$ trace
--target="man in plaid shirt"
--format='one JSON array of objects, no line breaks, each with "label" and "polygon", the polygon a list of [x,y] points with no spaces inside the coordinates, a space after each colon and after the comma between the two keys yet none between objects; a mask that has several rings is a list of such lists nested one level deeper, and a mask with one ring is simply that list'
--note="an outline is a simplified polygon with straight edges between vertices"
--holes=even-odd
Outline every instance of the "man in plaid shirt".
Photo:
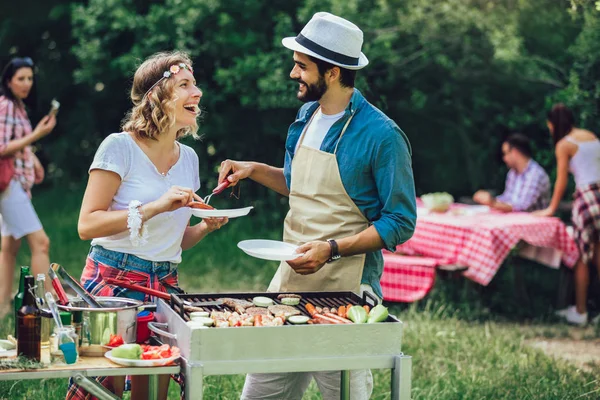
[{"label": "man in plaid shirt", "polygon": [[528,138],[521,134],[516,133],[508,137],[502,145],[503,160],[510,170],[507,175],[504,193],[497,197],[493,197],[488,191],[480,190],[474,194],[473,199],[476,202],[504,212],[518,211],[529,212],[546,208],[550,200],[550,181],[546,172],[532,157],[531,145]]}]

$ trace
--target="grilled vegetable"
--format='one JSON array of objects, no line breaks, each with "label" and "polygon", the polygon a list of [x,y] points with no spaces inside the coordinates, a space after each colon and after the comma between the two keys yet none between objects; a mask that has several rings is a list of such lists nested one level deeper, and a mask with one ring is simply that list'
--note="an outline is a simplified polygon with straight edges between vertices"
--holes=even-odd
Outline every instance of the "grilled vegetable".
[{"label": "grilled vegetable", "polygon": [[359,324],[368,322],[367,321],[367,314],[364,308],[360,306],[356,305],[358,306],[353,306],[348,309],[347,312],[347,318],[354,322]]},{"label": "grilled vegetable", "polygon": [[367,315],[370,311],[370,306],[368,305],[363,305],[363,307],[367,313]]},{"label": "grilled vegetable", "polygon": [[285,297],[281,299],[281,302],[282,304],[291,306],[298,305],[300,301],[300,299],[295,297]]},{"label": "grilled vegetable", "polygon": [[385,321],[388,317],[389,313],[387,307],[383,306],[384,305],[379,304],[372,309],[368,315],[367,323],[374,323],[381,322]]},{"label": "grilled vegetable", "polygon": [[273,305],[273,300],[270,298],[262,296],[258,296],[253,298],[253,302],[255,306],[260,307],[267,307],[271,305]]},{"label": "grilled vegetable", "polygon": [[301,315],[297,315],[295,316],[290,316],[288,319],[289,322],[293,324],[305,324],[309,321],[309,317]]},{"label": "grilled vegetable", "polygon": [[338,309],[338,313],[337,311],[338,316],[345,318],[346,318],[346,307],[344,306],[340,306]]}]

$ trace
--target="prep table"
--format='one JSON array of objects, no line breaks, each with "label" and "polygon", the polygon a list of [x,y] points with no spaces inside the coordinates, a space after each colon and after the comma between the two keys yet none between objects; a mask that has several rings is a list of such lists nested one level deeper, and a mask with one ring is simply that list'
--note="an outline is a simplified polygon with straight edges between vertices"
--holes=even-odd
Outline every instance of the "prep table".
[{"label": "prep table", "polygon": [[[292,325],[287,322],[282,326],[242,327],[193,329],[185,323],[191,319],[184,306],[185,301],[212,301],[224,297],[251,301],[254,296],[270,296],[277,304],[277,293],[220,293],[216,294],[200,294],[172,295],[169,302],[157,298],[156,323],[150,323],[149,328],[159,336],[161,341],[178,346],[181,352],[182,373],[184,377],[186,400],[201,400],[203,395],[203,376],[234,374],[341,370],[341,399],[349,399],[349,370],[391,368],[391,399],[396,400],[410,400],[412,358],[400,352],[403,323],[390,314],[386,322],[371,324],[308,325]],[[351,292],[295,292],[303,297],[297,309],[307,316],[304,306],[308,302],[321,307],[337,307],[348,304],[361,305],[368,303],[367,296],[362,298]],[[224,306],[204,307],[205,311],[224,310]],[[375,305],[378,300],[373,300],[370,304]]]},{"label": "prep table", "polygon": [[[86,382],[86,377],[107,376],[149,375],[149,387],[150,399],[155,399],[158,389],[158,375],[167,374],[176,374],[180,372],[180,365],[156,367],[126,367],[115,364],[104,357],[90,357],[80,356],[76,363],[68,365],[64,364],[50,365],[46,368],[42,369],[29,369],[25,370],[19,369],[0,370],[0,380],[27,380],[31,379],[35,380],[61,378],[74,378],[75,382],[87,389],[86,383],[94,385],[95,381],[91,380]],[[117,399],[117,396],[107,397],[100,397],[99,394],[95,394],[98,398]],[[42,359],[49,358],[49,354],[42,354]],[[65,379],[65,395],[67,391],[67,382]],[[42,349],[42,353],[48,353],[48,349]]]}]

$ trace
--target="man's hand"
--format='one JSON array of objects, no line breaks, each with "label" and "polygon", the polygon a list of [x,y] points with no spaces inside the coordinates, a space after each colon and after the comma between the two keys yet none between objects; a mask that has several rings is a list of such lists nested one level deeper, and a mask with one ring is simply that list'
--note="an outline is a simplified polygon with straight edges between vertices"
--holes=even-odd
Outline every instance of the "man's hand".
[{"label": "man's hand", "polygon": [[494,198],[489,192],[482,190],[478,190],[473,196],[473,200],[478,203],[484,205],[488,206],[492,206],[494,202]]},{"label": "man's hand", "polygon": [[548,207],[548,208],[532,212],[532,215],[536,216],[545,217],[550,217],[554,215],[554,210]]},{"label": "man's hand", "polygon": [[325,241],[311,241],[297,248],[296,252],[305,254],[293,260],[287,261],[291,268],[297,273],[303,275],[307,275],[315,273],[321,269],[329,258],[331,254],[331,247],[329,243]]},{"label": "man's hand", "polygon": [[252,164],[248,162],[229,160],[222,161],[219,170],[218,184],[227,180],[230,182],[230,186],[234,186],[238,184],[239,180],[248,178],[252,172]]}]

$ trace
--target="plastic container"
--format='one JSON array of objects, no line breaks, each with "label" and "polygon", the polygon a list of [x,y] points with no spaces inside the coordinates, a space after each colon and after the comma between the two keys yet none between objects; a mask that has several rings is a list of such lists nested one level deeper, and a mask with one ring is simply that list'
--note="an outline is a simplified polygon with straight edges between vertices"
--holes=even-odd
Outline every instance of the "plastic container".
[{"label": "plastic container", "polygon": [[137,328],[136,343],[141,344],[145,342],[149,339],[150,335],[150,331],[148,327],[148,322],[154,321],[154,313],[147,311],[143,311],[138,313],[137,320]]},{"label": "plastic container", "polygon": [[[50,338],[50,358],[51,364],[55,365],[70,364],[75,363],[78,359],[78,353],[76,343],[78,343],[78,338],[73,326],[66,326],[62,328],[54,327],[54,331]],[[69,352],[69,359],[66,361],[61,344],[64,344],[68,341],[63,338],[61,341],[61,335],[66,335],[70,336],[73,342],[72,346],[68,348]]]}]

